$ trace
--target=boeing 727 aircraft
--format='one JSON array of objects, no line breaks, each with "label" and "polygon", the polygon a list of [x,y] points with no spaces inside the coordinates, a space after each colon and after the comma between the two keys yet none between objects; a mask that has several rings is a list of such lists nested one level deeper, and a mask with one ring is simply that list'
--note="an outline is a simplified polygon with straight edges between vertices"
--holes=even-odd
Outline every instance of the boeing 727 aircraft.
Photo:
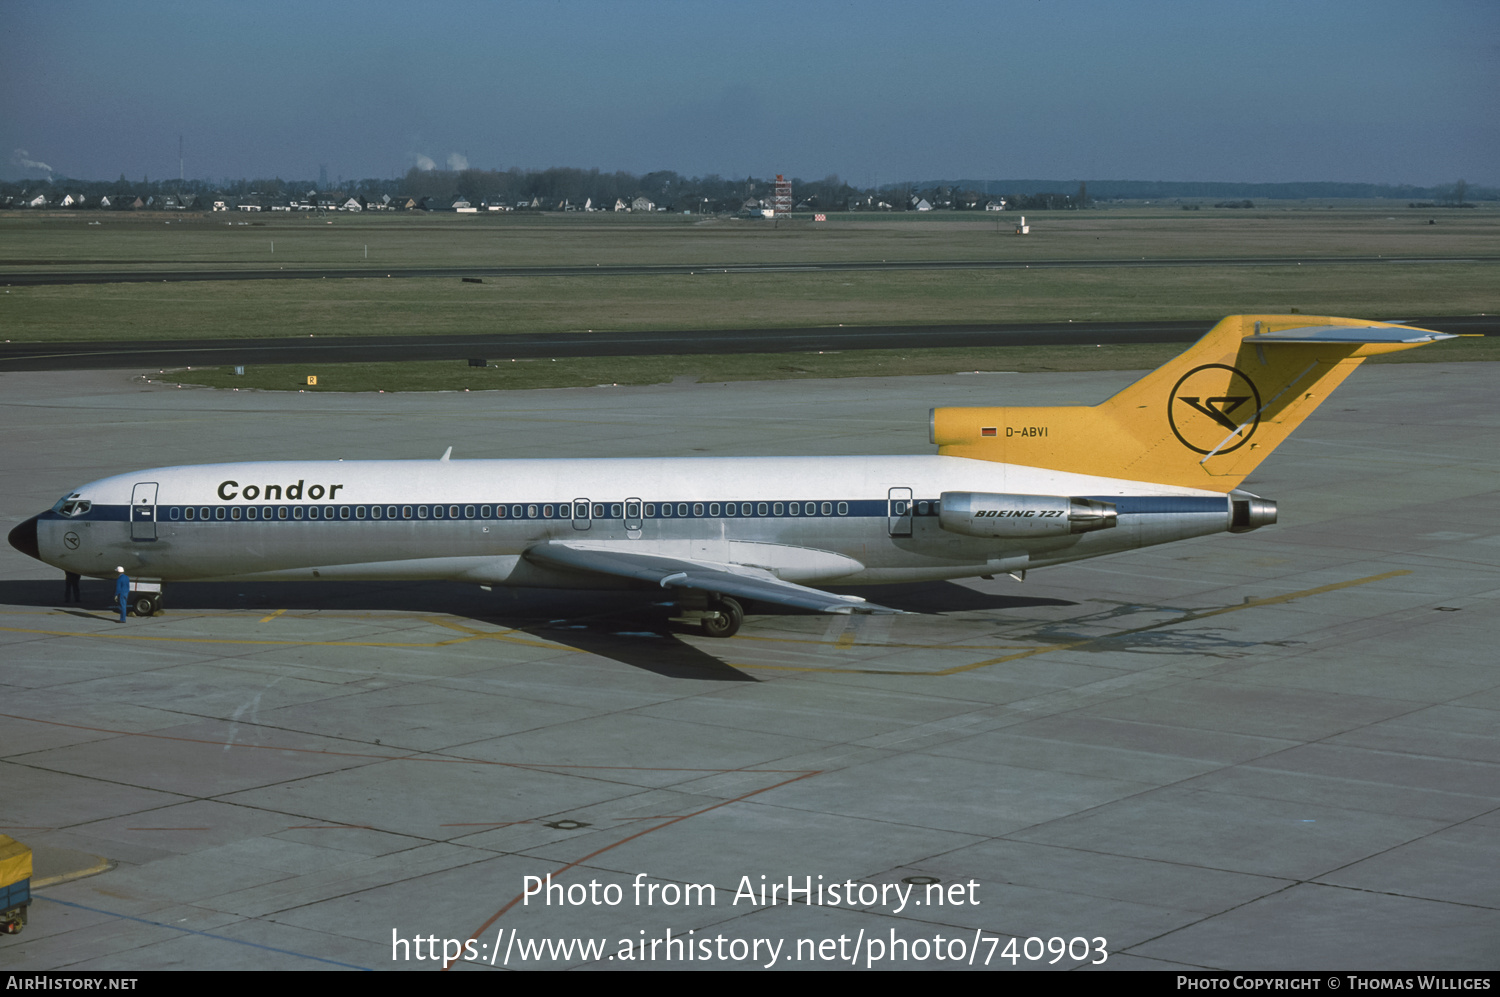
[{"label": "boeing 727 aircraft", "polygon": [[496,585],[591,589],[643,586],[667,591],[680,617],[695,619],[709,636],[731,637],[742,624],[741,598],[834,613],[887,613],[896,611],[815,586],[923,581],[1012,573],[1218,532],[1242,533],[1276,522],[1276,503],[1238,489],[1243,479],[1367,357],[1453,337],[1397,324],[1328,317],[1259,315],[1227,317],[1184,353],[1097,406],[934,408],[929,423],[938,455],[881,457],[483,460],[267,462],[166,467],[118,475],[81,486],[9,532],[12,547],[66,571],[107,578],[120,566],[136,581],[131,607],[144,615],[159,610],[163,583],[192,580],[441,579]]}]

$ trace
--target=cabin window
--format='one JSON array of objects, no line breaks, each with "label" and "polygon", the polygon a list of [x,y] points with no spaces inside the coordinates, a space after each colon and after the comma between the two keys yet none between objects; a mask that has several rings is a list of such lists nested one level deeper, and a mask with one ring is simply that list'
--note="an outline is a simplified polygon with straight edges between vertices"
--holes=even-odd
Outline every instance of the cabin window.
[{"label": "cabin window", "polygon": [[[196,508],[192,507],[187,507],[185,511],[185,516],[186,520],[191,521],[195,519]],[[177,518],[174,510],[172,518]]]},{"label": "cabin window", "polygon": [[427,506],[417,506],[417,517],[420,519],[427,519],[428,517],[429,511]]},{"label": "cabin window", "polygon": [[789,514],[792,516],[798,516],[800,513],[800,503],[793,502],[788,505]]},{"label": "cabin window", "polygon": [[783,515],[784,509],[783,503],[773,503],[772,512],[774,516],[779,517]]},{"label": "cabin window", "polygon": [[611,518],[622,518],[624,511],[623,505],[619,503],[612,503],[610,506],[610,514]]},{"label": "cabin window", "polygon": [[832,514],[832,503],[824,501],[826,502],[821,503],[821,515],[828,516]]},{"label": "cabin window", "polygon": [[220,520],[225,520],[225,508],[221,506],[215,509],[215,519]]},{"label": "cabin window", "polygon": [[917,504],[917,513],[920,515],[927,515],[929,511],[929,503],[926,501],[919,501]]},{"label": "cabin window", "polygon": [[704,503],[695,503],[693,506],[693,515],[696,517],[701,517],[704,513]]},{"label": "cabin window", "polygon": [[280,520],[284,520],[288,518],[288,512],[287,507],[277,507],[277,518]]},{"label": "cabin window", "polygon": [[413,516],[413,507],[409,506],[402,506],[402,519],[411,519]]},{"label": "cabin window", "polygon": [[180,517],[180,510],[176,507],[170,507],[168,511],[169,520],[178,520]]},{"label": "cabin window", "polygon": [[837,511],[838,515],[843,516],[847,516],[849,507],[847,502],[839,502],[838,504]]},{"label": "cabin window", "polygon": [[542,518],[547,519],[553,518],[554,514],[554,507],[550,504],[544,504],[542,507]]},{"label": "cabin window", "polygon": [[354,517],[357,519],[362,520],[366,518],[366,507],[362,506],[354,508]]},{"label": "cabin window", "polygon": [[710,517],[719,517],[721,514],[721,507],[719,503],[710,503],[708,507],[708,513]]},{"label": "cabin window", "polygon": [[270,520],[274,518],[274,507],[267,506],[262,508],[262,519],[266,520]]},{"label": "cabin window", "polygon": [[293,519],[298,520],[302,520],[304,517],[304,508],[299,506],[297,507],[293,507],[292,512]]},{"label": "cabin window", "polygon": [[646,518],[656,518],[656,507],[654,503],[647,503],[644,507],[644,513]]},{"label": "cabin window", "polygon": [[250,506],[245,509],[245,515],[246,519],[251,520],[257,519],[258,511],[256,507]]},{"label": "cabin window", "polygon": [[320,511],[320,507],[315,506],[307,508],[307,515],[310,520],[315,520],[319,519],[321,515]]},{"label": "cabin window", "polygon": [[632,520],[641,518],[641,505],[637,502],[626,503],[626,517]]},{"label": "cabin window", "polygon": [[729,517],[735,517],[737,509],[735,503],[726,503],[724,507],[725,514]]},{"label": "cabin window", "polygon": [[[465,505],[463,512],[463,517],[466,519],[473,519],[475,516],[475,506],[471,505]],[[457,508],[456,506],[451,510],[455,518],[457,514]]]},{"label": "cabin window", "polygon": [[485,505],[480,508],[480,517],[486,519],[491,518],[491,506]]},{"label": "cabin window", "polygon": [[347,506],[339,506],[339,518],[345,520],[349,519],[351,514],[351,507]]},{"label": "cabin window", "polygon": [[527,506],[527,510],[526,514],[528,518],[537,518],[538,514],[538,505],[532,504]]},{"label": "cabin window", "polygon": [[763,517],[767,515],[769,511],[768,503],[762,502],[757,504],[757,514]]},{"label": "cabin window", "polygon": [[676,514],[680,517],[686,517],[688,514],[688,505],[685,503],[678,503],[676,506]]},{"label": "cabin window", "polygon": [[199,518],[202,520],[208,520],[211,516],[210,507],[200,507],[199,512]]},{"label": "cabin window", "polygon": [[448,510],[448,518],[453,519],[459,518],[459,507],[456,505],[451,505]]},{"label": "cabin window", "polygon": [[605,516],[605,506],[602,504],[594,504],[592,511],[592,518],[599,519],[603,519]]},{"label": "cabin window", "polygon": [[398,515],[398,510],[396,506],[387,506],[385,513],[387,519],[396,519]]},{"label": "cabin window", "polygon": [[241,511],[240,507],[230,507],[230,518],[237,521],[241,519]]},{"label": "cabin window", "polygon": [[382,508],[378,506],[370,506],[370,517],[377,520],[382,518]]}]

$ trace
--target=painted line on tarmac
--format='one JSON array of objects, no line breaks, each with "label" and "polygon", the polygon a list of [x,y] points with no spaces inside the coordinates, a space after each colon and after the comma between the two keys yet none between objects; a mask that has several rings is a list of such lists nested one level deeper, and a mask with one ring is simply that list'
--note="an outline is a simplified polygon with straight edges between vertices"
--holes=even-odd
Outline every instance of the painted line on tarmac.
[{"label": "painted line on tarmac", "polygon": [[[98,908],[37,894],[38,899],[77,909],[184,933],[208,938],[346,968],[364,971],[373,971],[371,968],[318,956],[234,938],[224,935],[198,930]],[[255,918],[247,918],[251,923],[260,920]]]},{"label": "painted line on tarmac", "polygon": [[935,677],[950,676],[1043,654],[1074,649],[1180,624],[1243,610],[1281,604],[1298,599],[1363,585],[1411,574],[1411,570],[1396,570],[1385,573],[1259,599],[1248,599],[1241,603],[1207,610],[1189,611],[1167,621],[1048,646],[1033,648],[952,668],[933,671],[766,665],[747,663],[730,663],[732,667],[750,669],[821,673]]},{"label": "painted line on tarmac", "polygon": [[[1187,611],[1167,621],[1043,647],[1018,647],[1013,653],[941,670],[910,670],[784,665],[725,661],[731,668],[812,673],[940,677],[950,676],[1034,656],[1078,648],[1242,610],[1269,606],[1407,575],[1413,572],[1402,569],[1375,575],[1211,609]],[[451,646],[479,640],[493,640],[552,651],[594,653],[562,643],[516,636],[528,632],[516,627],[498,631],[482,631],[451,620],[424,616],[426,623],[459,633],[451,639],[427,642],[359,641],[328,641],[251,638],[224,638],[112,632],[93,633],[0,626],[0,631],[60,637],[88,637],[181,643],[324,647],[375,647],[427,649]],[[977,649],[971,646],[956,646],[908,644],[858,644],[842,637],[835,641],[803,640],[747,637],[742,639],[831,645],[843,651],[855,647],[911,648],[938,651]],[[261,619],[263,624],[280,615],[283,610]]]}]

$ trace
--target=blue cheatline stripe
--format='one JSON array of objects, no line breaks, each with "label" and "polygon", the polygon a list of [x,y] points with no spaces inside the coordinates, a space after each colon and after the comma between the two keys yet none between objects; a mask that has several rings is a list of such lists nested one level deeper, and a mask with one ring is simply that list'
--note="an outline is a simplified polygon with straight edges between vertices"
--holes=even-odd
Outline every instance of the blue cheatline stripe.
[{"label": "blue cheatline stripe", "polygon": [[203,931],[185,928],[130,915],[105,910],[77,903],[36,894],[35,899],[44,900],[70,907],[168,929],[188,934],[201,936],[245,946],[361,971],[374,971],[369,967],[365,967],[326,958],[260,944]]},{"label": "blue cheatline stripe", "polygon": [[1208,513],[1224,515],[1229,511],[1227,497],[1143,496],[1089,496],[1090,499],[1113,504],[1121,515],[1159,515],[1193,513]]},{"label": "blue cheatline stripe", "polygon": [[[191,506],[196,518],[186,519],[187,505],[156,505],[157,523],[330,522],[404,522],[497,521],[572,521],[571,502],[515,502],[493,503],[450,501],[424,504],[389,502],[369,504],[323,503],[294,505],[241,502]],[[743,503],[668,500],[645,502],[656,514],[639,517],[647,520],[708,519],[798,520],[832,518],[884,518],[890,513],[887,498],[859,500],[771,500],[752,502],[749,515],[742,512]],[[1218,497],[1096,495],[1087,498],[1113,504],[1122,515],[1227,514],[1227,499]],[[129,521],[129,506],[95,504],[89,513],[75,520],[50,512],[43,517],[63,521]],[[938,516],[938,499],[912,499],[909,514],[916,516]],[[608,515],[589,519],[600,523],[624,519],[608,508]],[[240,520],[228,518],[228,509],[240,509]],[[825,515],[820,508],[827,501],[834,509]],[[198,518],[198,512],[210,510],[210,519]],[[711,504],[721,506],[718,516],[709,511]],[[524,511],[519,517],[509,514],[517,506]],[[224,520],[216,518],[218,509],[226,510]],[[552,516],[543,515],[544,506],[552,507]],[[247,518],[250,508],[257,512],[254,520]],[[793,504],[800,506],[797,515],[789,510]],[[677,507],[686,506],[686,514],[678,515]],[[761,504],[768,506],[765,514],[758,512]],[[606,507],[624,504],[604,501]],[[784,510],[778,515],[774,510],[777,504]],[[393,517],[387,514],[394,507],[398,514]],[[732,504],[737,510],[729,514],[727,507]],[[694,514],[694,506],[702,506],[702,511]],[[379,508],[378,518],[369,511]],[[450,515],[455,505],[459,515]],[[815,512],[800,511],[814,506]],[[838,513],[841,504],[847,511]]]}]

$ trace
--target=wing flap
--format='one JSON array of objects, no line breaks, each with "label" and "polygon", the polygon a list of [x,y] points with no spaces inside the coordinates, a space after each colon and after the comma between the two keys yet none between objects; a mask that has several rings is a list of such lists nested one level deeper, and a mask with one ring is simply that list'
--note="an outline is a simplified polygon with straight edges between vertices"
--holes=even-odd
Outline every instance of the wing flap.
[{"label": "wing flap", "polygon": [[600,545],[551,541],[530,547],[524,555],[528,560],[546,567],[623,577],[668,587],[688,588],[828,613],[896,614],[902,611],[871,603],[857,596],[840,595],[782,580],[762,569],[641,552],[622,550]]}]

